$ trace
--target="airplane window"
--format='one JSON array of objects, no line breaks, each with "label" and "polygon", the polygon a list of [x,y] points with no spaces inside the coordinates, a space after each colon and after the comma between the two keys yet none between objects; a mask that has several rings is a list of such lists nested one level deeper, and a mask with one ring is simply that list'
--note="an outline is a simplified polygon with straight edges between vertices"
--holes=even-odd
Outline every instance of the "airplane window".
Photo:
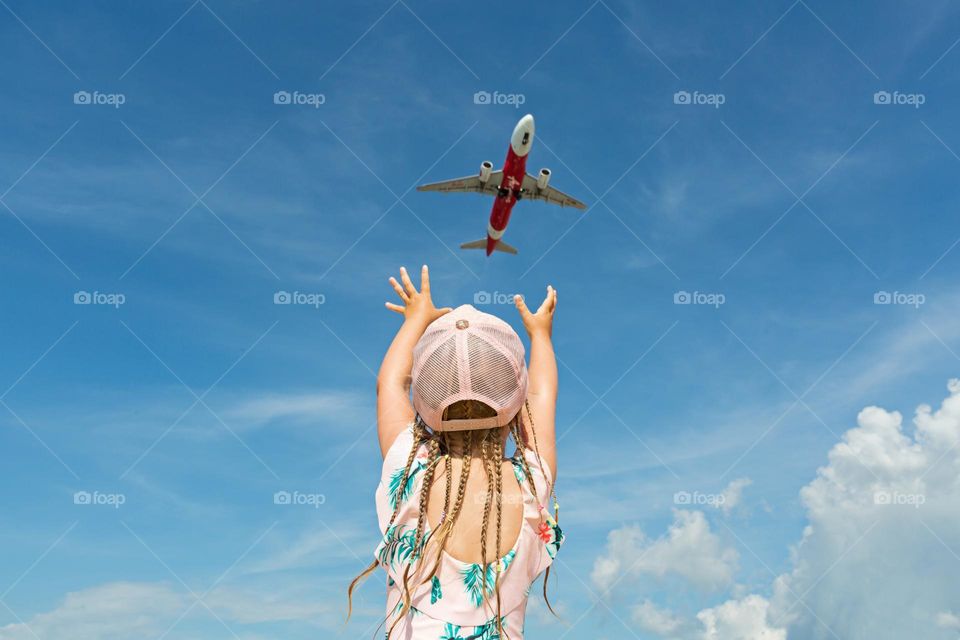
[{"label": "airplane window", "polygon": [[525,132],[522,139],[522,145],[526,145],[529,141],[530,136],[529,132]]}]

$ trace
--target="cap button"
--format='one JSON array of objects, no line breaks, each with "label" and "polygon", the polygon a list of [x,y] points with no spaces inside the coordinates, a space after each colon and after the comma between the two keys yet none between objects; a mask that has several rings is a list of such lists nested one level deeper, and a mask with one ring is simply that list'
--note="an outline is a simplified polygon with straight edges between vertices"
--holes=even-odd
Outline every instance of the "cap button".
[{"label": "cap button", "polygon": [[456,329],[461,330],[467,329],[469,326],[469,321],[465,319],[461,319],[456,321],[455,325]]}]

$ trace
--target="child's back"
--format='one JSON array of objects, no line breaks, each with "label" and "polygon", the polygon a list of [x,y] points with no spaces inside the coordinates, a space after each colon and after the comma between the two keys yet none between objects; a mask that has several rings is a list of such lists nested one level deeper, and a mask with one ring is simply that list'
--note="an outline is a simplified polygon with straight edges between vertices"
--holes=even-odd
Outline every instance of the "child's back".
[{"label": "child's back", "polygon": [[[533,581],[550,566],[564,537],[545,506],[552,493],[555,445],[556,364],[550,339],[556,292],[549,287],[546,300],[534,315],[519,299],[517,304],[532,343],[529,375],[523,345],[509,324],[466,305],[454,310],[433,308],[425,266],[420,293],[402,269],[403,287],[391,277],[391,283],[405,305],[386,305],[406,318],[385,357],[378,378],[378,431],[384,462],[375,498],[382,539],[371,566],[350,585],[350,594],[358,581],[380,565],[387,573],[386,637],[446,640],[522,640],[527,598]],[[504,454],[511,436],[516,449],[512,458]],[[532,410],[540,422],[534,430]]]}]

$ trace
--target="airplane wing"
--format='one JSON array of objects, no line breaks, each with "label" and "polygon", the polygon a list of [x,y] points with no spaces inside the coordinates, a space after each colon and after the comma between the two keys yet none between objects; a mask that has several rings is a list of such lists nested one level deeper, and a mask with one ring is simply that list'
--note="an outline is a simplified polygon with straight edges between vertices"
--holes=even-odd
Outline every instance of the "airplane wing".
[{"label": "airplane wing", "polygon": [[537,184],[537,178],[527,173],[524,178],[522,187],[523,191],[523,197],[529,199],[542,200],[548,203],[555,204],[564,207],[573,207],[580,210],[588,209],[585,204],[549,185],[544,189],[540,189]]},{"label": "airplane wing", "polygon": [[474,175],[455,179],[422,185],[417,187],[417,191],[434,191],[446,193],[469,192],[473,192],[491,195],[496,195],[502,179],[502,171],[492,171],[486,182],[481,182],[478,175]]}]

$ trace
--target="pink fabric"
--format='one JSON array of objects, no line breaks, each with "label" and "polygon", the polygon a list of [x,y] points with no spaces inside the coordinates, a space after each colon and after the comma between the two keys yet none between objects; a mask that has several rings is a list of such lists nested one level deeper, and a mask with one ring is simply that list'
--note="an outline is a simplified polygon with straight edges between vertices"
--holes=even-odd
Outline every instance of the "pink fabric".
[{"label": "pink fabric", "polygon": [[[395,488],[402,473],[413,442],[413,428],[408,428],[397,437],[384,460],[381,481],[375,494],[380,528],[384,537],[375,554],[388,575],[387,602],[387,628],[395,619],[393,613],[401,599],[404,569],[413,553],[412,542],[416,528],[420,495],[428,453],[425,445],[420,445],[410,471],[412,482],[392,526],[387,528],[394,508],[391,502],[391,485]],[[443,638],[442,634],[431,635],[434,628],[442,630],[448,625],[464,626],[472,632],[461,634],[468,638],[476,627],[490,623],[496,616],[494,596],[477,600],[483,589],[482,567],[461,562],[444,553],[435,579],[412,589],[411,604],[416,611],[396,627],[418,632],[416,636],[395,635],[392,637]],[[501,596],[501,616],[505,616],[509,625],[509,638],[519,640],[522,636],[523,617],[531,584],[551,563],[564,537],[545,508],[538,503],[525,480],[520,485],[524,500],[523,521],[515,546],[501,558],[500,592]],[[548,501],[552,479],[549,469],[541,466],[534,451],[524,450],[540,501]],[[523,472],[515,462],[514,471],[520,481]],[[419,564],[414,562],[411,571],[411,577]],[[417,581],[410,579],[411,586]]]}]

